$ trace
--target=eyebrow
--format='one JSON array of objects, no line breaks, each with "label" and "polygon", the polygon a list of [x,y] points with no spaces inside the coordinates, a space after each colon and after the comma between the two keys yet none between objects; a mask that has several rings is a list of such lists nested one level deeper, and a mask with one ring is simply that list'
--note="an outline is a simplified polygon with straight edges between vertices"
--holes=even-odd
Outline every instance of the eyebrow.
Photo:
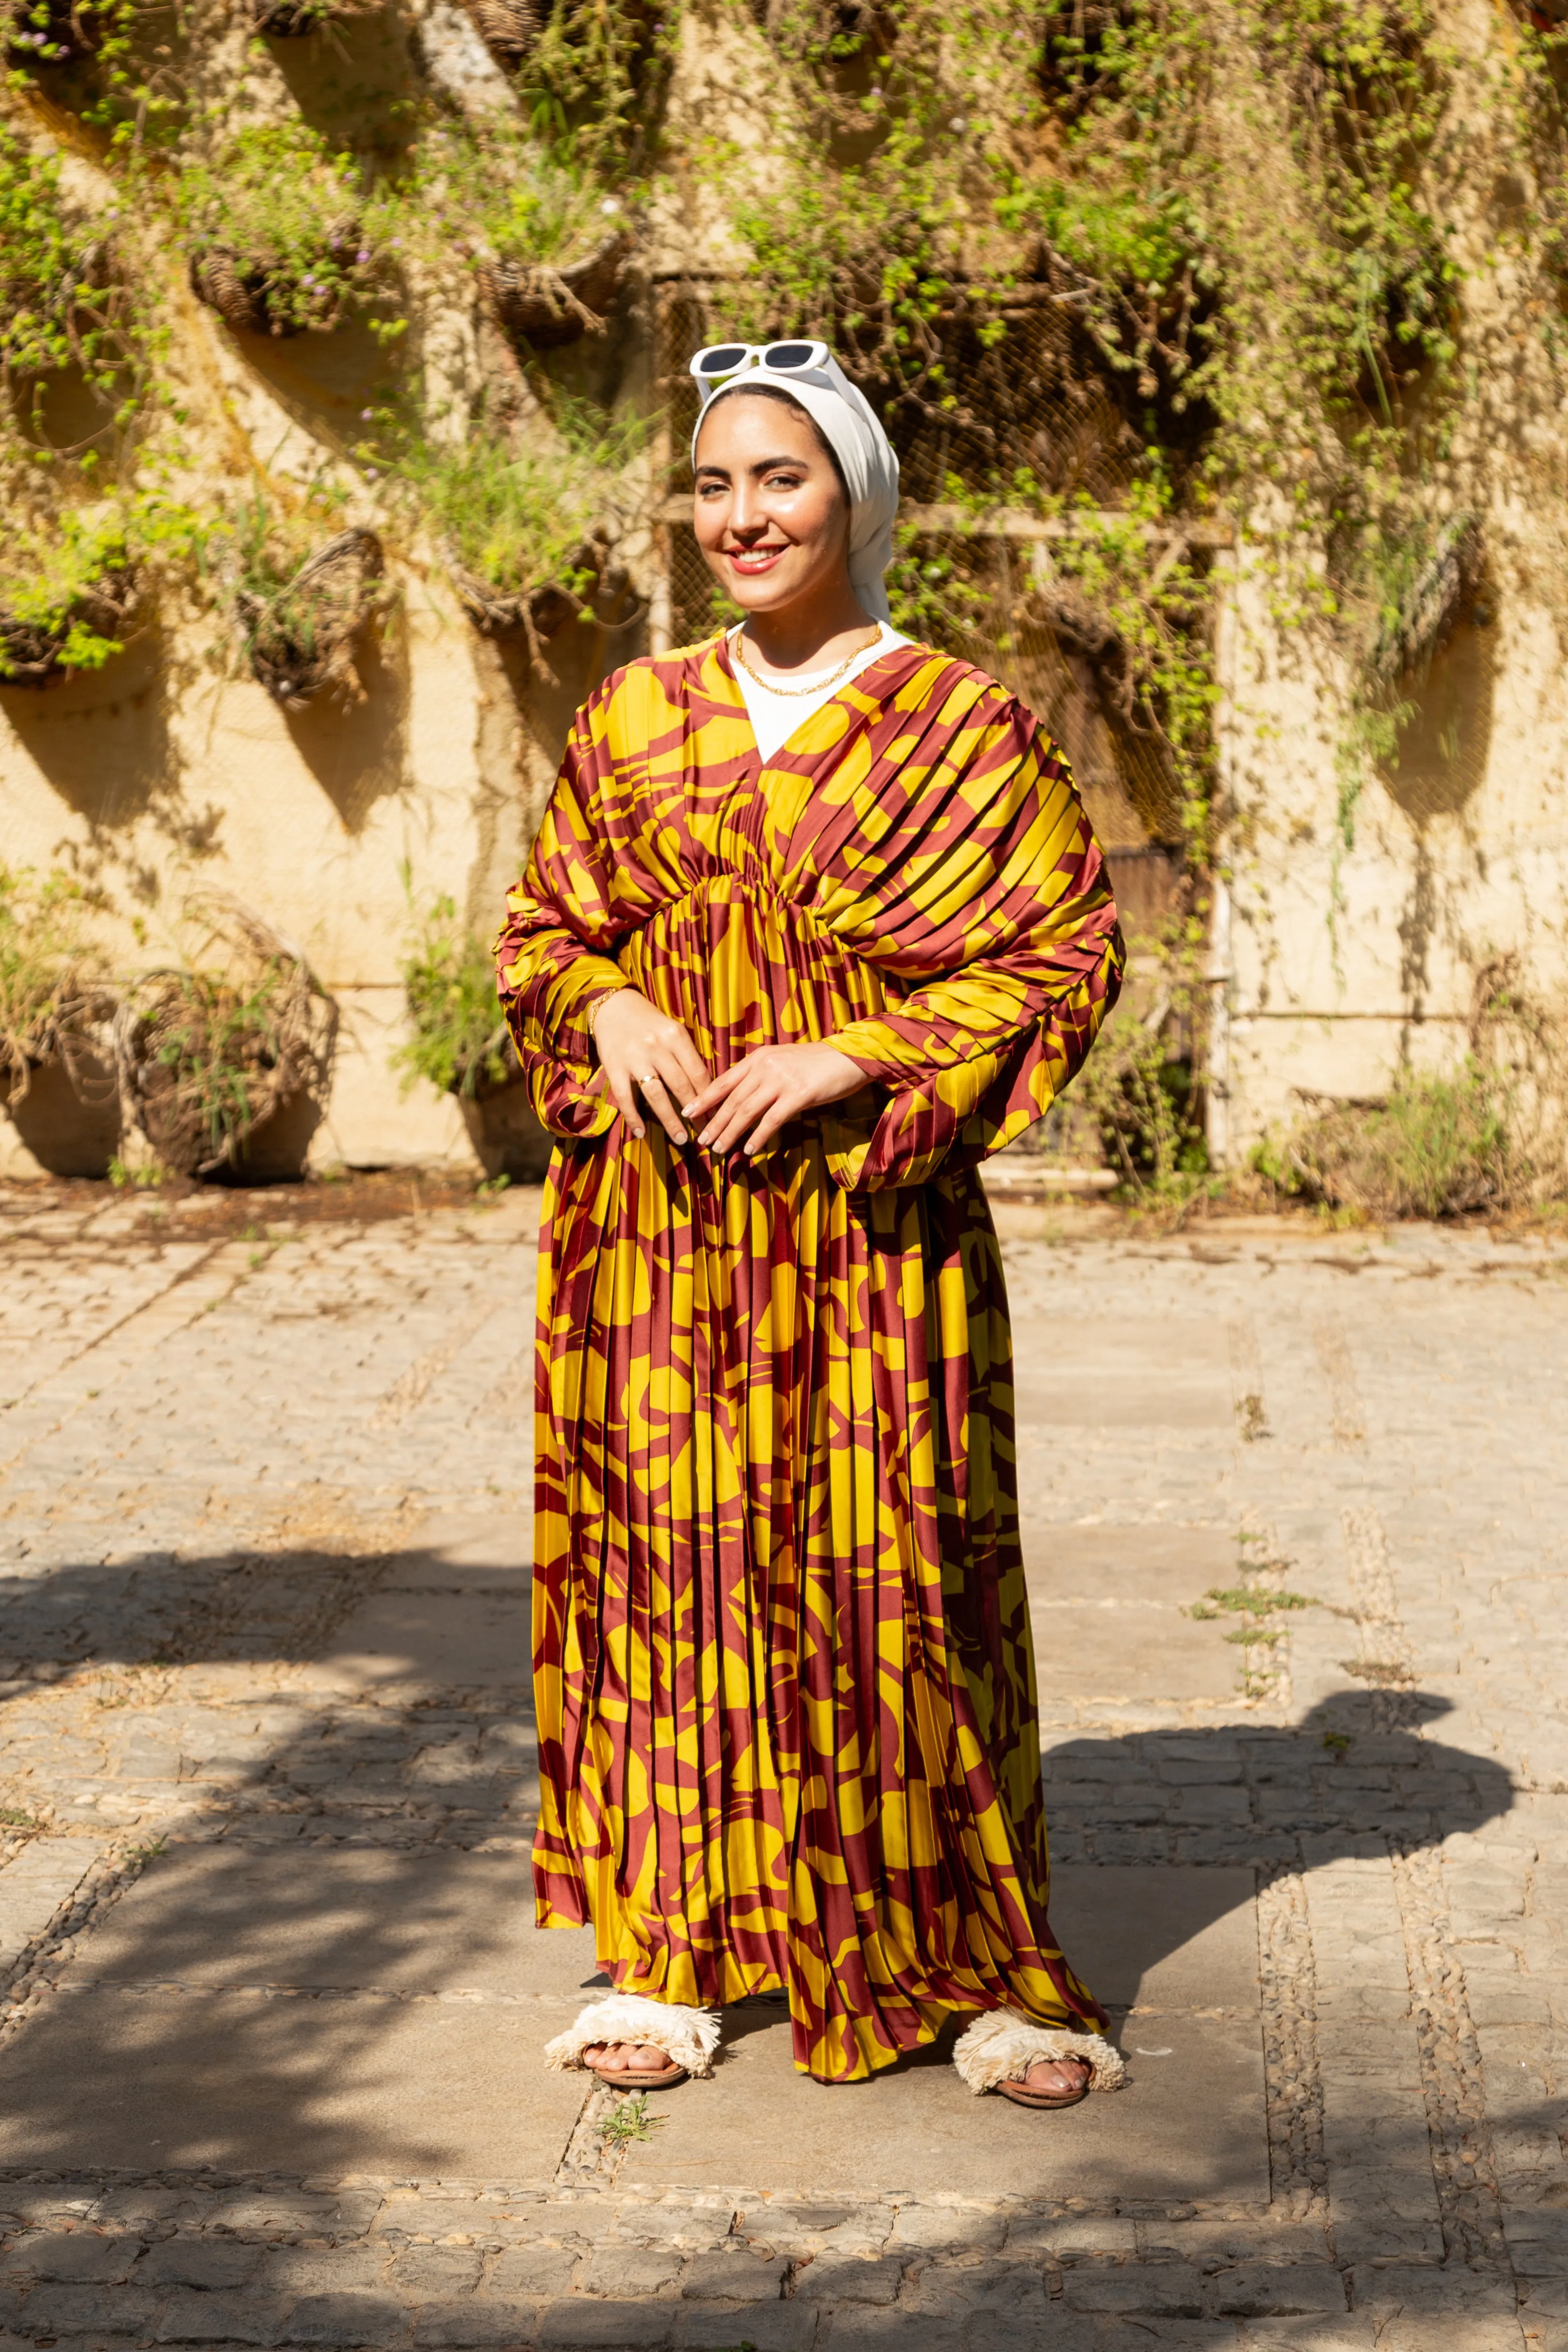
[{"label": "eyebrow", "polygon": [[[807,466],[811,461],[809,457],[796,453],[784,453],[758,460],[745,469],[753,474],[764,473],[779,467],[791,466]],[[718,466],[710,462],[703,462],[697,466],[695,472],[698,478],[705,475],[711,475],[722,479],[731,479],[731,469]]]}]

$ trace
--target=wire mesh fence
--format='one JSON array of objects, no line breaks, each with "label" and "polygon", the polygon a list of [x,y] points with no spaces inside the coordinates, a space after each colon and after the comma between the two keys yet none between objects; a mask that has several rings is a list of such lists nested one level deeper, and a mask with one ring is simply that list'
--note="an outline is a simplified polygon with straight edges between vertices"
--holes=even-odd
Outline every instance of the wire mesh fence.
[{"label": "wire mesh fence", "polygon": [[[1008,502],[1050,494],[1112,509],[1125,499],[1140,445],[1070,305],[1033,288],[1015,304],[973,315],[962,304],[932,324],[942,373],[926,364],[893,380],[875,363],[850,365],[898,449],[904,501],[900,562],[942,583],[931,593],[941,646],[1001,679],[1027,704],[1065,751],[1115,874],[1119,902],[1134,930],[1159,925],[1184,896],[1180,800],[1162,741],[1130,722],[1102,690],[1092,660],[1063,641],[1039,611],[1047,547],[1007,525]],[[658,289],[656,361],[668,424],[670,498],[662,533],[673,644],[698,643],[736,614],[715,584],[690,528],[689,446],[700,404],[687,361],[703,343],[724,338],[723,286],[683,280]],[[1001,334],[982,335],[986,319],[1002,326]]]},{"label": "wire mesh fence", "polygon": [[[1142,442],[1071,301],[1038,288],[1027,288],[1012,299],[973,308],[961,300],[927,323],[927,350],[893,374],[871,350],[858,355],[851,341],[843,356],[882,420],[900,457],[902,495],[915,505],[940,503],[955,487],[963,496],[992,496],[1003,504],[1021,475],[1041,491],[1113,505],[1126,493]],[[670,406],[673,446],[683,451],[697,415],[697,390],[687,372],[688,358],[704,342],[723,339],[722,285],[686,279],[661,288],[659,371]]]}]

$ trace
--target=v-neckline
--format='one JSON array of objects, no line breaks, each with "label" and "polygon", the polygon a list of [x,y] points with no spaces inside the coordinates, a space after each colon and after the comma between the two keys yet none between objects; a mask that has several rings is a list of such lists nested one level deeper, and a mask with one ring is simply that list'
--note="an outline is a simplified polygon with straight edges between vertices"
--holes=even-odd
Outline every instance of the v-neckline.
[{"label": "v-neckline", "polygon": [[730,628],[720,630],[717,647],[722,669],[731,688],[752,740],[751,757],[760,773],[772,761],[788,752],[801,730],[856,688],[892,655],[901,652],[918,650],[910,641],[881,646],[866,663],[811,712],[805,715],[772,753],[764,757],[758,743],[752,716],[737,672],[731,649]]}]

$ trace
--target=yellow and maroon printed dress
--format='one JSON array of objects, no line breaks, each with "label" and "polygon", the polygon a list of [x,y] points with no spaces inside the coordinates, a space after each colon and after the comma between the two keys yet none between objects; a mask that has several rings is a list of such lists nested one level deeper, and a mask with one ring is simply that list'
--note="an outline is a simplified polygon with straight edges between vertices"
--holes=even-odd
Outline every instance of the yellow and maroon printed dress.
[{"label": "yellow and maroon printed dress", "polygon": [[[498,946],[503,1000],[538,1112],[557,1137],[540,1242],[534,1670],[543,1793],[533,1868],[541,1925],[595,1924],[600,1961],[620,1990],[703,2006],[786,1988],[798,2067],[826,2082],[860,2079],[935,2036],[949,2012],[1011,2006],[1058,2026],[1104,2023],[1051,1937],[1031,1642],[1017,1523],[1010,1336],[999,1255],[975,1163],[1038,1118],[1083,1058],[1120,983],[1121,945],[1104,864],[1063,762],[1015,698],[973,667],[916,646],[885,652],[763,764],[722,638],[617,672],[580,711],[547,815]],[[652,1118],[638,1141],[601,1093],[587,1015],[607,991],[631,983],[685,1026],[711,1068],[765,1044],[833,1037],[868,1073],[868,1090],[789,1128],[756,1160],[673,1146]]]}]

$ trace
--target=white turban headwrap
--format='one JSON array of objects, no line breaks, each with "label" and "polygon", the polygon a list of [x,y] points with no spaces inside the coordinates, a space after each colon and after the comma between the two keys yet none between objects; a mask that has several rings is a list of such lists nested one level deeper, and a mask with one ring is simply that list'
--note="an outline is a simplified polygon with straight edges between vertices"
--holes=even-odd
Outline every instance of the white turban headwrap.
[{"label": "white turban headwrap", "polygon": [[839,462],[850,500],[848,572],[859,604],[869,617],[887,624],[891,618],[883,576],[892,558],[892,535],[899,505],[899,461],[885,431],[864,396],[830,358],[826,368],[786,373],[752,367],[711,388],[699,380],[704,401],[691,441],[693,464],[702,421],[713,401],[728,393],[767,391],[784,394],[798,404],[818,427]]}]

